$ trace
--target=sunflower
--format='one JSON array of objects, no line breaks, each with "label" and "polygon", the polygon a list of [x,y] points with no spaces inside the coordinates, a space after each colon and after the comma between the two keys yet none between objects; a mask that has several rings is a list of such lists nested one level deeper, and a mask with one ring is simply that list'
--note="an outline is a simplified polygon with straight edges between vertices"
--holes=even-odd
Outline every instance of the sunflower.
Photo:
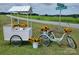
[{"label": "sunflower", "polygon": [[27,27],[27,23],[26,22],[22,22],[18,25],[23,28]]},{"label": "sunflower", "polygon": [[40,39],[36,38],[32,37],[34,38],[30,38],[29,41],[29,42],[33,43],[34,42],[40,42]]},{"label": "sunflower", "polygon": [[14,21],[12,27],[14,28],[19,26],[20,25],[15,22]]},{"label": "sunflower", "polygon": [[64,32],[67,33],[73,32],[72,31],[72,29],[70,28],[64,28]]},{"label": "sunflower", "polygon": [[41,31],[45,31],[49,30],[49,27],[47,26],[43,26],[41,29]]}]

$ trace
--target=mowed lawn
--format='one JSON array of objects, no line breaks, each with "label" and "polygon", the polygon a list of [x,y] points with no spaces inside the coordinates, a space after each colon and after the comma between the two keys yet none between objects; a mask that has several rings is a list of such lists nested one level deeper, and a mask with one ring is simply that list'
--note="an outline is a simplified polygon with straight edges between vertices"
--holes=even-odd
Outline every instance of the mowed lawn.
[{"label": "mowed lawn", "polygon": [[[57,21],[58,22],[59,21],[59,17],[53,16],[38,16],[30,15],[32,16],[28,16],[28,17],[32,19],[40,20],[49,21]],[[62,17],[61,20],[61,22],[74,23],[79,23],[79,18],[69,17]],[[26,19],[27,16],[25,15],[17,14],[19,15],[14,14],[12,14],[16,16],[25,17]]]},{"label": "mowed lawn", "polygon": [[[5,25],[9,23],[10,23],[10,18],[8,18],[8,17],[4,15],[0,15],[0,54],[3,55],[7,55],[5,54],[12,55],[18,55],[16,54],[21,55],[26,55],[24,54],[29,55],[61,55],[68,54],[66,55],[71,54],[79,54],[79,29],[73,29],[72,27],[72,33],[71,34],[75,41],[76,41],[77,45],[77,49],[72,49],[63,44],[64,45],[60,46],[56,43],[52,42],[50,46],[48,47],[43,46],[39,46],[39,48],[35,49],[32,48],[32,44],[25,42],[28,44],[24,45],[20,46],[22,47],[14,47],[10,45],[9,44],[9,43],[4,41],[3,34],[3,28],[2,30],[3,25]],[[46,25],[48,24],[33,23],[33,27],[32,25],[33,31],[33,36],[35,37],[39,37],[40,33],[40,30],[41,26]],[[52,25],[48,25],[50,29],[51,28],[56,30],[59,26]],[[63,33],[63,28],[60,29],[62,30],[57,30],[62,33]],[[61,34],[59,33],[54,33],[58,36],[61,36]]]}]

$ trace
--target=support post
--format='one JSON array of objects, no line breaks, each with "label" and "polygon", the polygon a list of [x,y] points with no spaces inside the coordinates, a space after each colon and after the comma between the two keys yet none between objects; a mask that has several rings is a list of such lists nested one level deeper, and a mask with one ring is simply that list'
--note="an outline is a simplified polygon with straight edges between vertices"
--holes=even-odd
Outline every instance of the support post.
[{"label": "support post", "polygon": [[[30,21],[31,23],[31,28],[32,26],[32,21]],[[30,20],[31,18],[31,13],[30,15]]]},{"label": "support post", "polygon": [[12,17],[10,17],[11,19],[11,28],[13,26]]},{"label": "support post", "polygon": [[[20,21],[19,22],[19,17],[18,20],[18,25]],[[18,18],[18,14],[17,12],[17,16]]]},{"label": "support post", "polygon": [[26,27],[29,27],[28,15],[27,13],[27,24],[28,26]]},{"label": "support post", "polygon": [[61,26],[61,11],[60,9],[59,21],[59,25]]}]

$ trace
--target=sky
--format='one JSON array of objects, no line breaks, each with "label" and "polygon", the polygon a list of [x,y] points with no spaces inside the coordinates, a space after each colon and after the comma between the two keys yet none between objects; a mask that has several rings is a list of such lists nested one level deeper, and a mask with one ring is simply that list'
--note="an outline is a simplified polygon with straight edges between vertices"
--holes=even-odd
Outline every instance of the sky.
[{"label": "sky", "polygon": [[[0,12],[6,12],[13,6],[26,6],[28,5],[32,6],[33,13],[37,13],[41,15],[47,14],[50,15],[54,15],[59,14],[59,10],[56,10],[57,4],[55,3],[27,3],[29,4],[25,3],[0,3]],[[65,3],[63,4],[67,6],[67,9],[62,10],[62,14],[64,15],[75,14],[79,14],[79,3]]]}]

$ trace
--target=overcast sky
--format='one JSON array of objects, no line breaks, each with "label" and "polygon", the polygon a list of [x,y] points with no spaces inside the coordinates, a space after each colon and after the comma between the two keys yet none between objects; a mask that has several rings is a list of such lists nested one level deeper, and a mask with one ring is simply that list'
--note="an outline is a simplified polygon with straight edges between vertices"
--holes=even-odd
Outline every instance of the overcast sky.
[{"label": "overcast sky", "polygon": [[[36,3],[29,4],[31,3],[27,4],[28,3],[0,3],[0,12],[3,11],[3,12],[7,12],[8,10],[9,9],[13,6],[22,6],[31,5],[33,9],[33,13],[44,14],[54,15],[59,14],[59,10],[56,10],[57,4],[53,3],[52,4],[48,3],[41,3],[43,4],[39,3],[38,4]],[[64,15],[69,14],[79,14],[79,4],[77,3],[65,3],[65,4],[67,7],[68,8],[64,10],[63,9],[62,14],[66,14]]]}]

